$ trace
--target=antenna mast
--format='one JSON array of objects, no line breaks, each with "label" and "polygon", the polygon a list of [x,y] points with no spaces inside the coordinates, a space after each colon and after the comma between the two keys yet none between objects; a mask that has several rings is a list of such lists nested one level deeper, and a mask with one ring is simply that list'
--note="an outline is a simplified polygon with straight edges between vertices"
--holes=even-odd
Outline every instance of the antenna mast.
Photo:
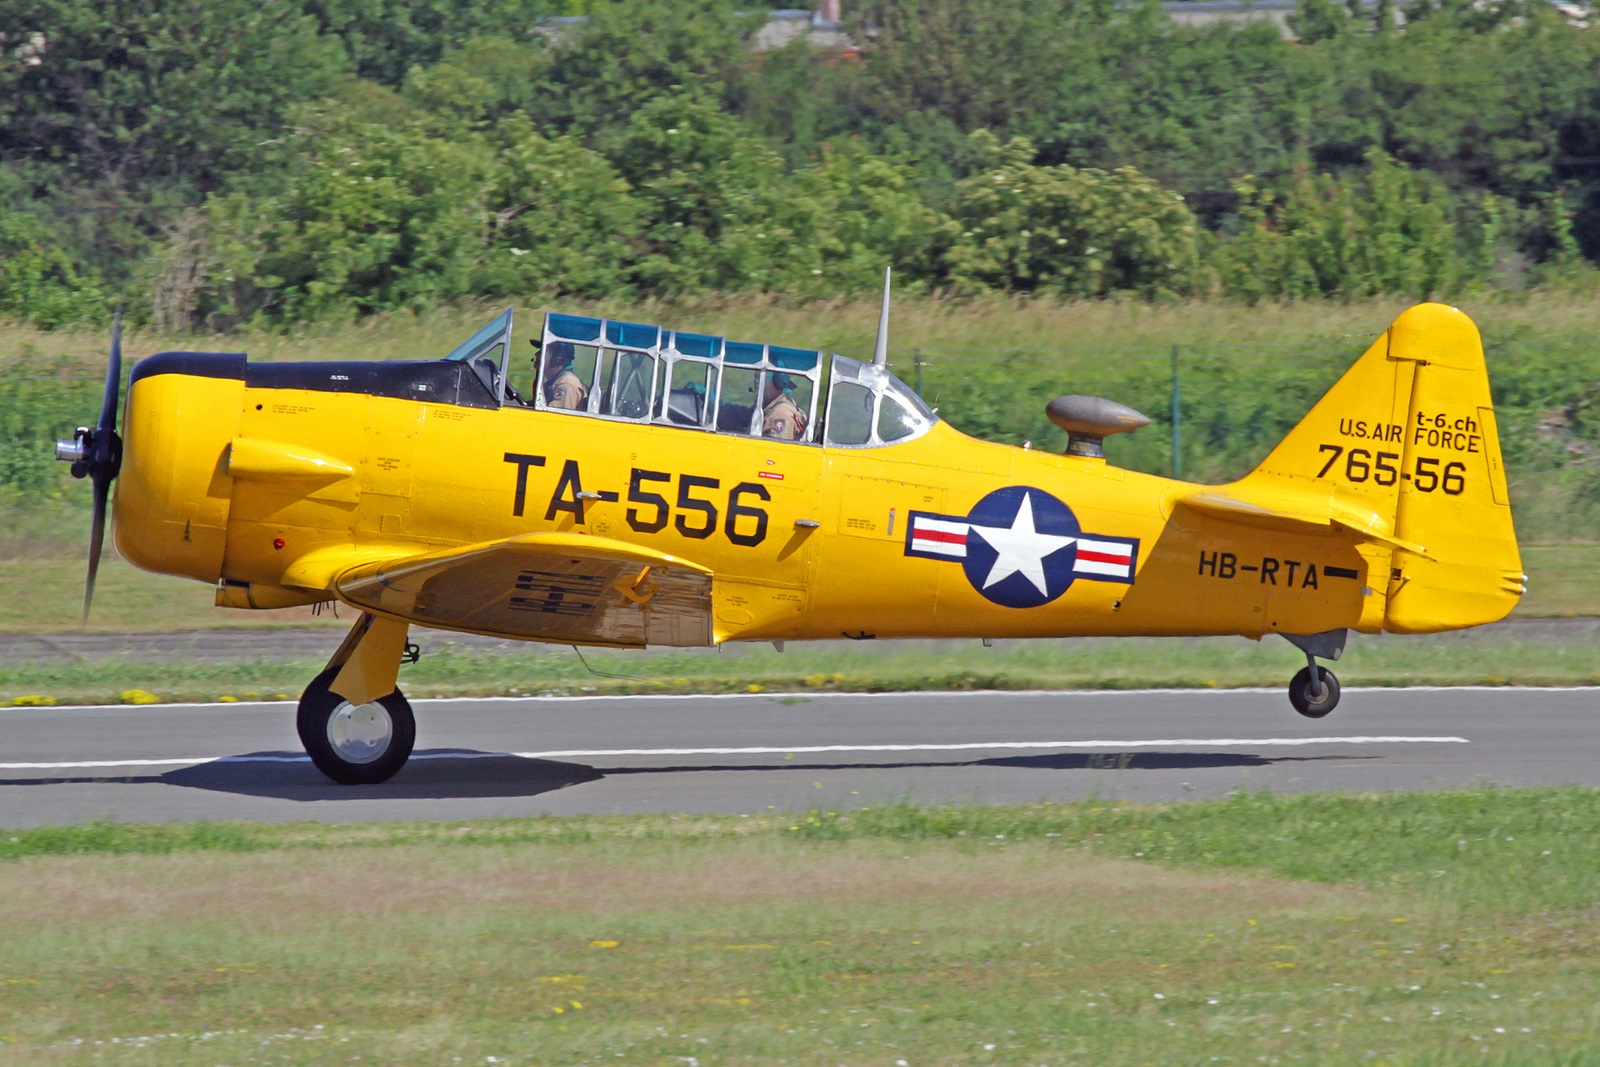
[{"label": "antenna mast", "polygon": [[887,362],[891,269],[886,267],[880,315],[874,353],[872,362],[874,366],[886,368]]}]

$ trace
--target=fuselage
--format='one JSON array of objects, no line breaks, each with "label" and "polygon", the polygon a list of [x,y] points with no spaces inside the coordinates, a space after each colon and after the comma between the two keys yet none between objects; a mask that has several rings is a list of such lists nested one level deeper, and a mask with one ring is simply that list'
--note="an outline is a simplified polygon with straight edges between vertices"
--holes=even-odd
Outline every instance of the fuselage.
[{"label": "fuselage", "polygon": [[224,585],[219,602],[265,607],[326,600],[331,594],[296,571],[300,562],[339,546],[425,551],[543,531],[575,532],[646,546],[714,571],[714,640],[878,637],[1242,634],[1382,628],[1383,586],[1390,553],[1379,546],[1200,519],[1174,504],[1196,486],[1117,468],[1107,462],[981,442],[939,421],[911,440],[876,447],[841,448],[496,403],[466,368],[440,363],[253,364],[236,355],[169,353],[141,362],[131,381],[115,529],[120,554],[142,568]]}]

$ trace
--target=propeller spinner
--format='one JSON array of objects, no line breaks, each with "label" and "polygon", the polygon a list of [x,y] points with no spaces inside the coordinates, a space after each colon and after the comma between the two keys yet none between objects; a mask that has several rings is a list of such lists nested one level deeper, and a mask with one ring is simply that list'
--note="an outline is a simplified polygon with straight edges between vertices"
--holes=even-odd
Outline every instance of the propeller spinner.
[{"label": "propeller spinner", "polygon": [[115,315],[104,394],[98,421],[94,427],[78,427],[71,441],[57,441],[55,452],[57,460],[71,462],[71,474],[77,478],[90,477],[93,487],[93,514],[82,622],[87,623],[103,544],[111,483],[121,468],[123,442],[116,431],[121,380],[121,308]]}]

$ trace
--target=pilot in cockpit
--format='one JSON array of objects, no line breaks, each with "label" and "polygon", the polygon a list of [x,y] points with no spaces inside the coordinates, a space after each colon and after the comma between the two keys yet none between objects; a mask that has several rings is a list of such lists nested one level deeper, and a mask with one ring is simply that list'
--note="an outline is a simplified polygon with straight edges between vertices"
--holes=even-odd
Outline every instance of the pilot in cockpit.
[{"label": "pilot in cockpit", "polygon": [[767,372],[763,394],[762,437],[793,441],[803,438],[807,419],[791,396],[796,384],[790,375],[776,372]]},{"label": "pilot in cockpit", "polygon": [[588,391],[577,374],[571,368],[575,355],[572,343],[558,341],[551,343],[545,348],[542,365],[542,386],[547,407],[568,410],[583,410]]}]

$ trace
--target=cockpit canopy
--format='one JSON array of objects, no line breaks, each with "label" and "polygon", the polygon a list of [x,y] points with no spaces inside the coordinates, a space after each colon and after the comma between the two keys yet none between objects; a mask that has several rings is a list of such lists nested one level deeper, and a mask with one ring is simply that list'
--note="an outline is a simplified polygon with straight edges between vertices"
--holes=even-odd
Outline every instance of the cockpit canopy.
[{"label": "cockpit canopy", "polygon": [[[663,329],[657,326],[554,313],[547,314],[536,352],[524,367],[512,355],[512,312],[508,309],[445,357],[468,363],[500,405],[569,412],[578,415],[838,447],[876,447],[915,438],[938,421],[932,409],[885,368],[822,352]],[[819,400],[826,384],[829,389],[825,420],[818,420]],[[831,357],[832,380],[824,378]]]}]

